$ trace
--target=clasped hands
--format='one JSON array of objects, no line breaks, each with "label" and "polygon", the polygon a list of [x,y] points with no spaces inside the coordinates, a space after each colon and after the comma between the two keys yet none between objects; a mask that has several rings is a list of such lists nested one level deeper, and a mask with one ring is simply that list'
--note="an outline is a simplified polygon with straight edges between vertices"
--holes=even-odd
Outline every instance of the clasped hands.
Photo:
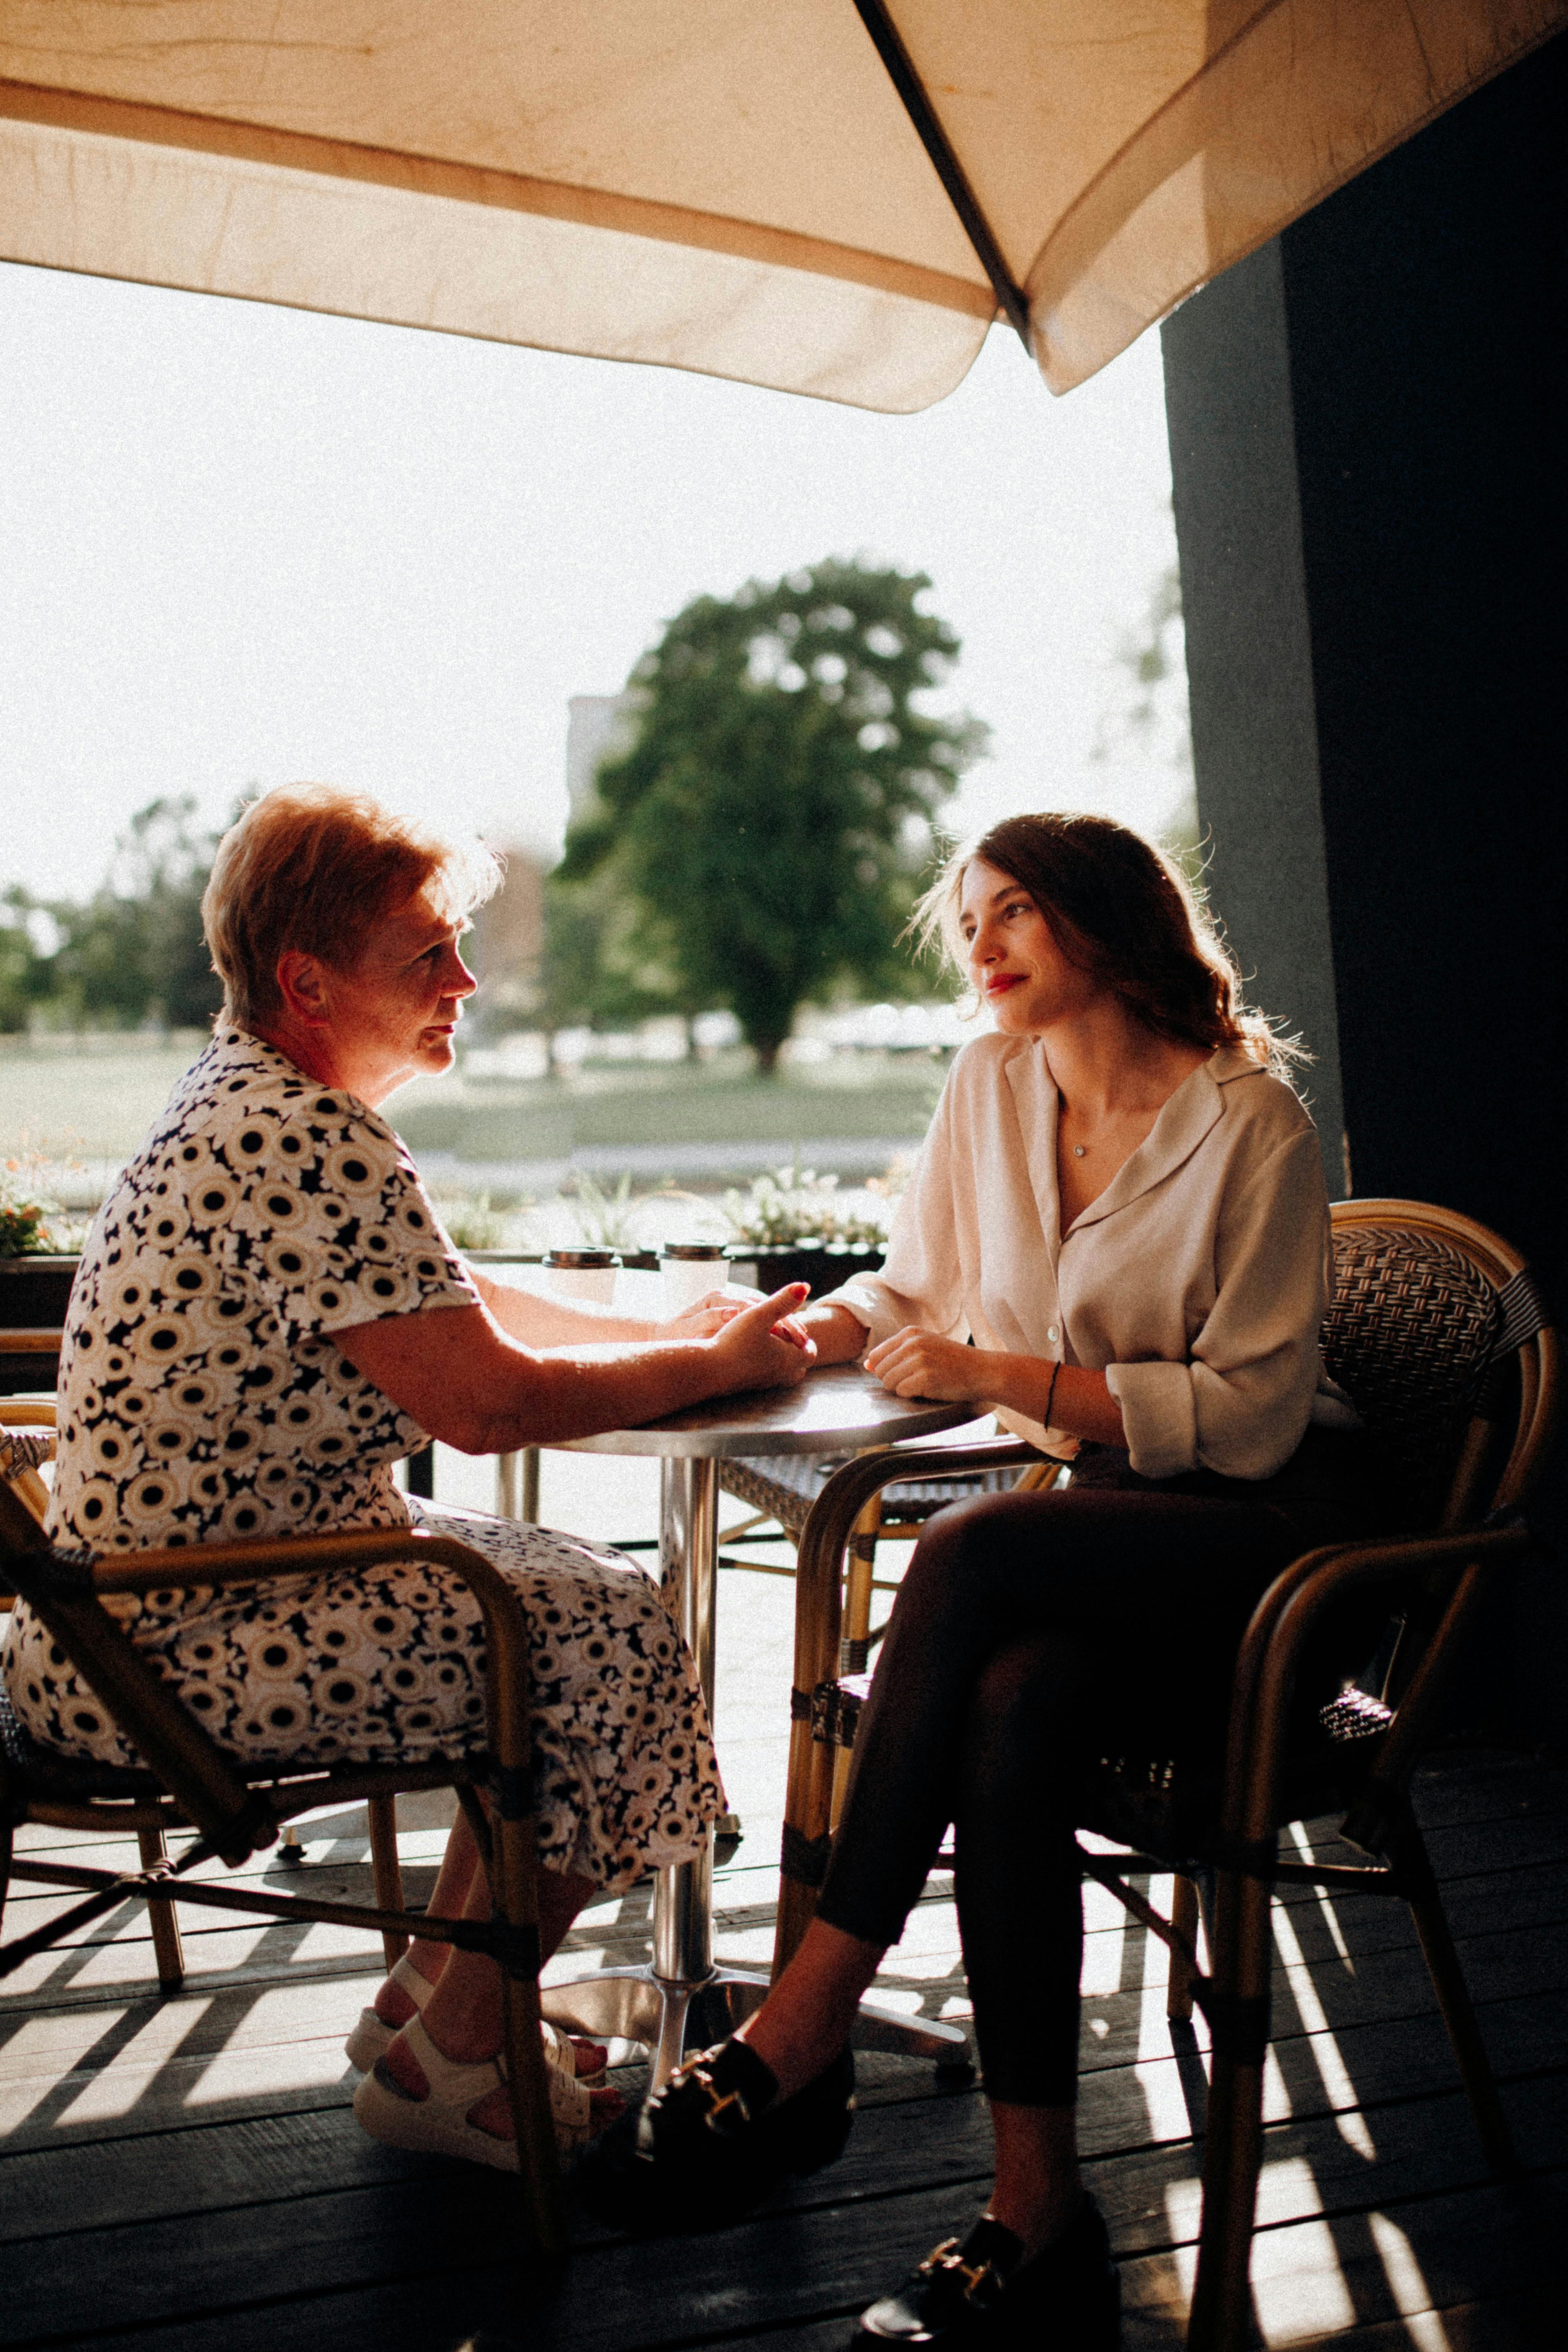
[{"label": "clasped hands", "polygon": [[[664,1339],[705,1339],[716,1336],[746,1308],[762,1302],[768,1294],[746,1286],[731,1284],[710,1292],[677,1315],[653,1326],[654,1335]],[[806,1332],[793,1315],[785,1315],[771,1328],[776,1336],[805,1350],[811,1347]]]},{"label": "clasped hands", "polygon": [[[995,1356],[909,1325],[866,1352],[865,1366],[890,1393],[941,1402],[991,1402],[994,1400],[999,1367]],[[658,1326],[661,1337],[712,1337],[747,1306],[760,1302],[763,1293],[732,1285],[709,1294],[681,1315]],[[776,1335],[805,1347],[807,1336],[794,1317],[784,1317],[773,1327]]]}]

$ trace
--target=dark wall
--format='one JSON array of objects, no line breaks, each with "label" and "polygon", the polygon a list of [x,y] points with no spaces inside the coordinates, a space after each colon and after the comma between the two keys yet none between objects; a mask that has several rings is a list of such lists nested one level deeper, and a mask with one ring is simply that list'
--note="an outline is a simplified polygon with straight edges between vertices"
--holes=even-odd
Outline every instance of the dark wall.
[{"label": "dark wall", "polygon": [[[1342,1114],[1354,1192],[1427,1197],[1483,1219],[1528,1253],[1564,1319],[1565,1129],[1568,1125],[1568,373],[1564,366],[1568,40],[1560,37],[1462,104],[1185,304],[1163,331],[1200,814],[1212,832],[1214,899],[1265,1008],[1300,1022],[1320,1058],[1312,1087],[1334,1189]],[[1536,1599],[1556,1695],[1534,1693],[1568,1734],[1563,1604]]]}]

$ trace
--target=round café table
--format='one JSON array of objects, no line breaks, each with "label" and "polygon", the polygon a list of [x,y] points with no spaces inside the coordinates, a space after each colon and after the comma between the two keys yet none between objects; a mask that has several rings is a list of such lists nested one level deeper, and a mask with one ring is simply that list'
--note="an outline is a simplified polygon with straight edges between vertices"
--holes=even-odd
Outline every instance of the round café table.
[{"label": "round caf\u00e9 table", "polygon": [[[976,1407],[894,1397],[859,1366],[835,1366],[815,1373],[795,1389],[756,1391],[721,1398],[648,1424],[566,1442],[565,1451],[659,1457],[661,1467],[659,1569],[663,1599],[692,1653],[710,1707],[713,1699],[718,1537],[718,1462],[724,1457],[845,1454],[929,1435],[973,1421]],[[650,2092],[659,2087],[687,2052],[721,2039],[762,2003],[769,1978],[714,1965],[711,1937],[712,1831],[696,1860],[660,1870],[656,1879],[651,1965],[603,1970],[576,1981],[542,1988],[542,2011],[558,2027],[596,2038],[618,2037],[645,2043],[651,2053]],[[951,2063],[967,2045],[963,2031],[931,2021],[911,2021],[866,2003],[857,2041],[862,2046],[905,2049]]]}]

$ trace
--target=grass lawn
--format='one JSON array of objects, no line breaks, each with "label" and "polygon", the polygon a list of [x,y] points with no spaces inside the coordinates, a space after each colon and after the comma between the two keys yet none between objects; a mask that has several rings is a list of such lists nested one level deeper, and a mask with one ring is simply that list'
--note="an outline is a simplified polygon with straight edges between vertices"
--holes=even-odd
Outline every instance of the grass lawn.
[{"label": "grass lawn", "polygon": [[10,1155],[26,1145],[55,1158],[79,1159],[93,1167],[107,1160],[118,1164],[132,1153],[201,1046],[199,1036],[169,1041],[105,1040],[101,1047],[53,1051],[7,1044],[0,1052],[0,1154]]},{"label": "grass lawn", "polygon": [[[555,1159],[583,1148],[731,1141],[776,1144],[782,1155],[823,1139],[922,1137],[940,1089],[944,1065],[923,1055],[859,1055],[760,1079],[731,1057],[709,1066],[640,1066],[592,1069],[572,1079],[515,1084],[466,1081],[459,1076],[415,1082],[394,1097],[388,1112],[414,1151],[442,1151],[476,1160]],[[195,1036],[168,1044],[132,1039],[56,1052],[16,1045],[0,1050],[0,1156],[29,1144],[54,1158],[79,1158],[95,1173],[132,1153],[201,1045]]]}]

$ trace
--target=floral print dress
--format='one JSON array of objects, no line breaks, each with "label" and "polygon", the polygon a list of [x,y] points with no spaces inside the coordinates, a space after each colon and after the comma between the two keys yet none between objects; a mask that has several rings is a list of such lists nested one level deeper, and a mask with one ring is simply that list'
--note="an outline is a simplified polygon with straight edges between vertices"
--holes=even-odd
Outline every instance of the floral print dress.
[{"label": "floral print dress", "polygon": [[[394,1483],[393,1465],[425,1444],[426,1435],[339,1353],[332,1334],[375,1318],[477,1305],[479,1295],[445,1235],[408,1154],[387,1124],[346,1091],[316,1084],[271,1046],[226,1024],[195,1063],[95,1220],[72,1296],[60,1359],[58,1454],[47,1530],[57,1546],[93,1552],[415,1524],[472,1546],[503,1570],[530,1619],[534,1798],[542,1861],[611,1890],[695,1853],[723,1803],[702,1696],[689,1656],[646,1572],[614,1550],[546,1530],[409,1499]],[[401,1561],[378,1569],[106,1601],[221,1744],[250,1763],[423,1760],[482,1743],[485,1711],[483,1619],[467,1587],[441,1569]],[[35,1738],[85,1759],[132,1765],[136,1754],[26,1606],[17,1606],[0,1663],[13,1706]]]}]

